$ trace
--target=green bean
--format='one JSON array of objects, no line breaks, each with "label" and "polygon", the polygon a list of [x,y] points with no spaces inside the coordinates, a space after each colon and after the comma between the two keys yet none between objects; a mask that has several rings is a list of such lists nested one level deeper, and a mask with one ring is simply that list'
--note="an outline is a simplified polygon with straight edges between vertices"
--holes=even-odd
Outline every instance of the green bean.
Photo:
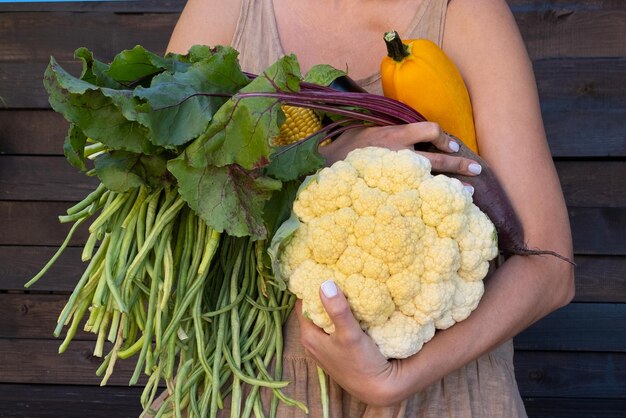
[{"label": "green bean", "polygon": [[115,343],[116,341],[116,337],[118,334],[118,330],[120,323],[120,322],[122,315],[127,315],[122,313],[122,312],[118,310],[114,310],[113,315],[111,322],[111,324],[107,338],[108,342]]},{"label": "green bean", "polygon": [[[176,329],[180,321],[186,310],[191,303],[196,292],[197,292],[202,288],[206,278],[207,271],[198,268],[198,274],[196,279],[188,290],[180,305],[176,309],[170,322],[164,334],[164,338],[167,340]],[[209,264],[216,251],[219,241],[220,234],[214,231],[211,231],[210,238],[206,240],[205,247],[200,265],[204,264],[207,265]]]},{"label": "green bean", "polygon": [[258,379],[248,376],[244,373],[237,367],[227,346],[224,343],[222,347],[222,352],[233,374],[243,381],[249,384],[261,386],[271,388],[282,388],[288,385],[290,382],[286,381],[266,380],[262,380]]},{"label": "green bean", "polygon": [[122,206],[132,194],[127,192],[128,193],[119,193],[113,200],[109,206],[105,206],[103,210],[95,221],[91,224],[89,228],[89,232],[92,233],[96,232],[106,224],[110,219]]},{"label": "green bean", "polygon": [[134,202],[131,208],[128,212],[121,224],[121,228],[127,229],[131,223],[136,223],[138,219],[138,215],[142,206],[148,195],[148,191],[146,187],[140,186],[134,200]]},{"label": "green bean", "polygon": [[56,261],[66,248],[70,241],[77,228],[84,222],[85,218],[81,218],[73,224],[65,239],[59,248],[51,258],[41,270],[39,273],[38,273],[30,280],[23,286],[26,288],[28,288],[38,281],[50,268]]},{"label": "green bean", "polygon": [[[182,385],[176,385],[175,393],[175,399],[174,406],[176,418],[182,418],[181,410],[181,406],[182,390],[181,392]],[[178,379],[184,379],[187,375],[189,367],[192,365],[193,361],[194,360],[190,359],[179,369]]]},{"label": "green bean", "polygon": [[170,239],[168,239],[165,250],[164,254],[163,263],[163,274],[164,278],[163,283],[163,291],[162,298],[160,304],[160,308],[162,311],[166,307],[169,300],[173,284],[174,277],[173,258],[171,243]]},{"label": "green bean", "polygon": [[328,387],[327,382],[326,375],[323,369],[319,366],[317,366],[318,381],[320,386],[320,391],[321,395],[320,395],[322,407],[322,414],[323,418],[329,418],[330,416],[329,408]]},{"label": "green bean", "polygon": [[[239,281],[239,277],[241,274],[242,252],[240,252],[234,266],[230,282],[230,298],[231,304],[236,303],[230,312],[232,355],[235,365],[238,369],[241,368],[241,360],[239,330],[240,324],[238,308],[239,301],[244,297],[239,297],[243,292],[238,293]],[[232,384],[231,413],[234,416],[240,416],[241,400],[241,382],[235,373]],[[244,280],[247,275],[244,267]]]},{"label": "green bean", "polygon": [[[125,315],[121,318],[121,322],[117,327],[117,335],[113,349],[109,352],[110,358],[109,363],[107,367],[106,372],[102,380],[100,386],[105,386],[113,372],[117,358],[117,354],[121,346],[123,339],[122,334],[124,326],[127,316]],[[113,329],[113,327],[110,328]]]},{"label": "green bean", "polygon": [[129,384],[133,385],[137,383],[141,369],[145,362],[149,347],[150,347],[153,333],[153,326],[154,316],[156,308],[158,284],[158,280],[153,276],[151,287],[146,324],[144,325],[143,336],[145,337],[143,343],[139,358]]},{"label": "green bean", "polygon": [[104,313],[102,320],[98,329],[98,335],[96,343],[94,350],[93,355],[97,357],[103,357],[103,351],[106,334],[109,324],[111,315],[111,311],[105,308]]},{"label": "green bean", "polygon": [[161,193],[164,189],[159,189],[151,195],[148,204],[146,214],[145,222],[143,223],[145,230],[145,237],[146,239],[148,234],[149,234],[155,220],[157,209],[160,201]]},{"label": "green bean", "polygon": [[72,215],[91,205],[93,203],[99,201],[101,197],[107,190],[103,183],[100,183],[95,190],[87,195],[83,200],[71,207],[66,210],[67,215]]},{"label": "green bean", "polygon": [[150,231],[145,241],[134,260],[128,268],[127,277],[131,277],[135,275],[148,253],[154,245],[159,235],[167,225],[169,225],[178,212],[185,203],[182,198],[177,200],[155,224],[153,228]]},{"label": "green bean", "polygon": [[89,304],[89,300],[84,300],[79,304],[75,314],[74,312],[72,323],[66,334],[66,336],[63,342],[60,346],[58,350],[60,354],[66,351],[69,344],[75,335],[80,322]]},{"label": "green bean", "polygon": [[[212,392],[210,408],[210,416],[212,417],[216,416],[218,404],[220,385],[220,373],[219,373],[222,360],[222,355],[223,351],[221,348],[224,342],[224,336],[226,324],[226,314],[221,314],[218,318],[216,342],[216,347],[213,364],[213,374],[212,379],[213,383],[212,388]],[[204,411],[202,411],[204,415]]]}]

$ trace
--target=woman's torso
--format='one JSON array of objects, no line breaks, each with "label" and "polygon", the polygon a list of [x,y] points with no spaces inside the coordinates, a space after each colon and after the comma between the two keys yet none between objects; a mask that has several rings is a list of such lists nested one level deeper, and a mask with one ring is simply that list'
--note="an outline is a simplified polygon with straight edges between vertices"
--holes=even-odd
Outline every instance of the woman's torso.
[{"label": "woman's torso", "polygon": [[324,63],[344,70],[363,87],[372,92],[380,93],[379,72],[380,61],[387,51],[382,38],[385,31],[397,30],[404,39],[427,38],[441,45],[447,0],[376,1],[312,2],[305,0],[242,0],[240,12],[233,34],[232,45],[239,51],[242,66],[246,71],[259,72],[266,68],[282,55],[293,53],[297,56],[303,72],[315,64]]}]

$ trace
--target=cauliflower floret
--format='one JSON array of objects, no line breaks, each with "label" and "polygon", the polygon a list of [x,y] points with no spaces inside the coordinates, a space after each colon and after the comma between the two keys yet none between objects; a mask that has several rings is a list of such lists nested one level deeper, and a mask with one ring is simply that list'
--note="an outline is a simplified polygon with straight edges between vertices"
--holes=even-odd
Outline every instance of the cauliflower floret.
[{"label": "cauliflower floret", "polygon": [[427,228],[423,237],[424,245],[424,274],[422,280],[426,282],[434,283],[449,280],[460,265],[460,252],[457,242],[450,238],[439,238],[432,228]]},{"label": "cauliflower floret", "polygon": [[322,283],[329,279],[334,279],[338,281],[332,268],[316,263],[311,260],[304,260],[293,272],[289,279],[289,288],[297,297],[303,301],[302,309],[304,314],[317,325],[329,333],[334,332],[334,325],[330,319],[323,306],[319,294],[319,290]]},{"label": "cauliflower floret", "polygon": [[452,281],[449,280],[437,283],[422,283],[419,294],[414,298],[414,302],[416,310],[414,316],[415,320],[421,324],[434,320],[436,321],[441,318],[444,314],[453,305],[453,297],[456,289],[455,285]]},{"label": "cauliflower floret", "polygon": [[408,190],[404,190],[389,196],[387,200],[387,203],[397,208],[400,214],[404,217],[417,217],[421,218],[421,201],[419,193],[416,189],[410,189]]},{"label": "cauliflower floret", "polygon": [[498,254],[497,239],[495,228],[489,218],[475,206],[468,207],[467,225],[462,234],[459,236],[458,241],[461,254],[461,262],[459,274],[464,280],[482,280],[488,272],[489,266],[489,261],[495,258]]},{"label": "cauliflower floret", "polygon": [[422,201],[421,211],[424,222],[427,226],[435,227],[440,237],[450,237],[454,238],[461,233],[466,223],[464,214],[466,210],[471,203],[471,195],[465,189],[460,181],[442,175],[438,175],[426,180],[420,185],[419,190]]},{"label": "cauliflower floret", "polygon": [[279,265],[281,275],[288,281],[292,275],[295,268],[300,265],[306,260],[312,259],[312,255],[307,242],[308,232],[308,224],[301,224],[290,240],[289,245],[285,246],[284,250],[281,256],[282,260],[289,260],[289,262],[281,262]]},{"label": "cauliflower floret", "polygon": [[388,321],[381,325],[371,327],[368,331],[369,335],[373,338],[383,355],[388,358],[405,358],[410,356],[419,351],[425,342],[429,341],[434,336],[435,328],[433,321],[423,325],[416,323],[412,318],[396,311],[391,316]]},{"label": "cauliflower floret", "polygon": [[319,299],[319,287],[323,281],[332,278],[346,296],[354,315],[387,357],[404,358],[416,352],[431,338],[436,328],[445,329],[466,318],[476,307],[484,290],[482,280],[487,272],[489,261],[498,254],[493,223],[471,202],[471,197],[459,181],[443,176],[432,177],[428,160],[408,150],[396,151],[371,147],[352,151],[345,160],[321,171],[303,184],[294,204],[294,212],[300,222],[287,221],[276,234],[279,242],[272,242],[276,274],[285,276],[290,290],[303,300],[303,309],[311,320],[327,332],[333,332],[334,328]]},{"label": "cauliflower floret", "polygon": [[459,322],[465,320],[476,307],[481,299],[484,292],[484,285],[482,280],[469,282],[462,280],[455,280],[456,289],[453,300],[453,304],[450,312],[454,321]]},{"label": "cauliflower floret", "polygon": [[379,207],[385,203],[389,195],[383,191],[368,186],[363,179],[359,178],[355,184],[354,184],[350,194],[353,204],[353,208],[359,216],[371,216],[375,215]]},{"label": "cauliflower floret", "polygon": [[362,327],[366,328],[370,326],[380,324],[386,321],[389,316],[394,312],[395,306],[387,288],[383,283],[357,274],[355,274],[346,278],[340,286],[348,300],[354,315],[361,323]]},{"label": "cauliflower floret", "polygon": [[[349,235],[349,231],[335,223],[335,212],[309,220],[308,226],[308,246],[315,261],[324,264],[334,264],[341,255],[347,246],[347,239]],[[333,240],[328,238],[333,236]]]},{"label": "cauliflower floret", "polygon": [[334,165],[332,170],[329,168],[322,169],[319,173],[317,181],[313,183],[299,195],[298,199],[294,204],[294,212],[305,222],[317,216],[331,212],[351,205],[350,191],[357,179],[357,172],[351,165],[343,161],[339,161]]}]

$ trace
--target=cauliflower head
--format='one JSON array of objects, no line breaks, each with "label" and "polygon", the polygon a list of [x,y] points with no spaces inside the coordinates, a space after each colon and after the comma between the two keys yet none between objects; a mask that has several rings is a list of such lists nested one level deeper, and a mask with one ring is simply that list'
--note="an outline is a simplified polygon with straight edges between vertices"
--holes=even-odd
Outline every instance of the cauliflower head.
[{"label": "cauliflower head", "polygon": [[498,253],[495,227],[484,213],[472,203],[472,198],[460,181],[443,175],[432,176],[429,160],[409,150],[394,151],[376,147],[353,150],[346,158],[306,179],[297,194],[291,218],[282,225],[274,236],[270,251],[275,273],[287,283],[290,291],[303,300],[303,313],[328,333],[334,332],[334,327],[320,300],[319,287],[324,280],[333,279],[344,293],[356,318],[387,358],[405,358],[415,353],[433,337],[436,329],[444,329],[467,318],[478,304],[483,293],[483,279],[487,274],[490,262]]}]

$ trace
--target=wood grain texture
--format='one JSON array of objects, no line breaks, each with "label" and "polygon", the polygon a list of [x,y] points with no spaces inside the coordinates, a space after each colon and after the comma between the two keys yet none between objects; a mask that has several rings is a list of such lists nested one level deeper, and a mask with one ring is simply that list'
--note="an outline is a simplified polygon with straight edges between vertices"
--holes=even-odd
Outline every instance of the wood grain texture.
[{"label": "wood grain texture", "polygon": [[[59,344],[58,340],[13,339],[0,339],[0,352],[2,356],[0,360],[0,383],[51,384],[100,385],[101,379],[95,373],[101,363],[101,359],[93,356],[93,341],[73,341],[62,355],[57,353]],[[119,360],[116,364],[115,370],[107,385],[111,386],[127,386],[134,368],[134,358],[126,360]],[[105,353],[110,349],[110,345],[105,345]],[[139,381],[145,384],[146,379],[142,377]]]},{"label": "wood grain texture", "polygon": [[51,110],[16,110],[0,109],[0,155],[63,155],[63,144],[69,125],[65,120],[62,115]]},{"label": "wood grain texture", "polygon": [[127,0],[125,1],[101,1],[89,2],[85,1],[67,2],[24,3],[0,3],[0,13],[5,12],[93,12],[132,13],[138,14],[147,13],[179,13],[183,8],[186,0]]},{"label": "wood grain texture", "polygon": [[521,394],[525,397],[595,398],[612,399],[626,401],[626,353],[562,352],[538,351],[516,351],[514,359],[516,375]]},{"label": "wood grain texture", "polygon": [[[0,266],[2,266],[2,274],[0,274],[0,291],[22,292],[26,291],[23,286],[26,282],[40,271],[56,251],[58,247],[28,246],[0,246]],[[28,290],[32,292],[51,292],[67,294],[71,292],[87,265],[80,260],[82,247],[71,247],[66,249],[56,262],[40,280]]]},{"label": "wood grain texture", "polygon": [[[60,338],[56,339],[52,334],[57,324],[57,319],[67,300],[68,295],[24,294],[0,294],[0,315],[3,319],[0,323],[0,338],[10,339],[14,338],[29,339],[55,339],[59,346],[65,335],[65,329]],[[73,340],[96,340],[96,335],[82,331],[82,325]],[[88,317],[86,313],[84,320]]]},{"label": "wood grain texture", "polygon": [[602,352],[626,352],[626,329],[623,324],[626,317],[626,304],[602,303],[571,303],[537,322],[514,339],[515,349],[526,350],[591,351]]},{"label": "wood grain texture", "polygon": [[[0,200],[75,201],[79,201],[96,188],[100,181],[95,177],[89,177],[73,167],[61,156],[0,156]],[[557,161],[556,166],[564,193],[567,205],[571,207],[626,207],[626,162],[618,161]]]},{"label": "wood grain texture", "polygon": [[141,412],[140,397],[142,388],[136,387],[112,387],[33,384],[29,385],[17,384],[0,384],[0,415],[4,418],[84,418],[88,416],[92,418],[100,417],[105,418],[137,418]]},{"label": "wood grain texture", "polygon": [[100,182],[97,177],[90,177],[71,166],[63,156],[0,156],[0,200],[30,200],[53,201],[80,201],[95,189]]},{"label": "wood grain texture", "polygon": [[626,402],[622,399],[614,399],[572,398],[560,398],[556,397],[552,398],[537,397],[527,398],[523,399],[529,417],[534,418],[622,418],[626,416]]},{"label": "wood grain texture", "polygon": [[[66,213],[66,209],[76,202],[0,201],[0,245],[30,245],[59,246],[64,240],[72,225],[58,223],[58,216]],[[83,223],[77,230],[70,242],[70,246],[84,245],[88,236],[87,223]]]}]

